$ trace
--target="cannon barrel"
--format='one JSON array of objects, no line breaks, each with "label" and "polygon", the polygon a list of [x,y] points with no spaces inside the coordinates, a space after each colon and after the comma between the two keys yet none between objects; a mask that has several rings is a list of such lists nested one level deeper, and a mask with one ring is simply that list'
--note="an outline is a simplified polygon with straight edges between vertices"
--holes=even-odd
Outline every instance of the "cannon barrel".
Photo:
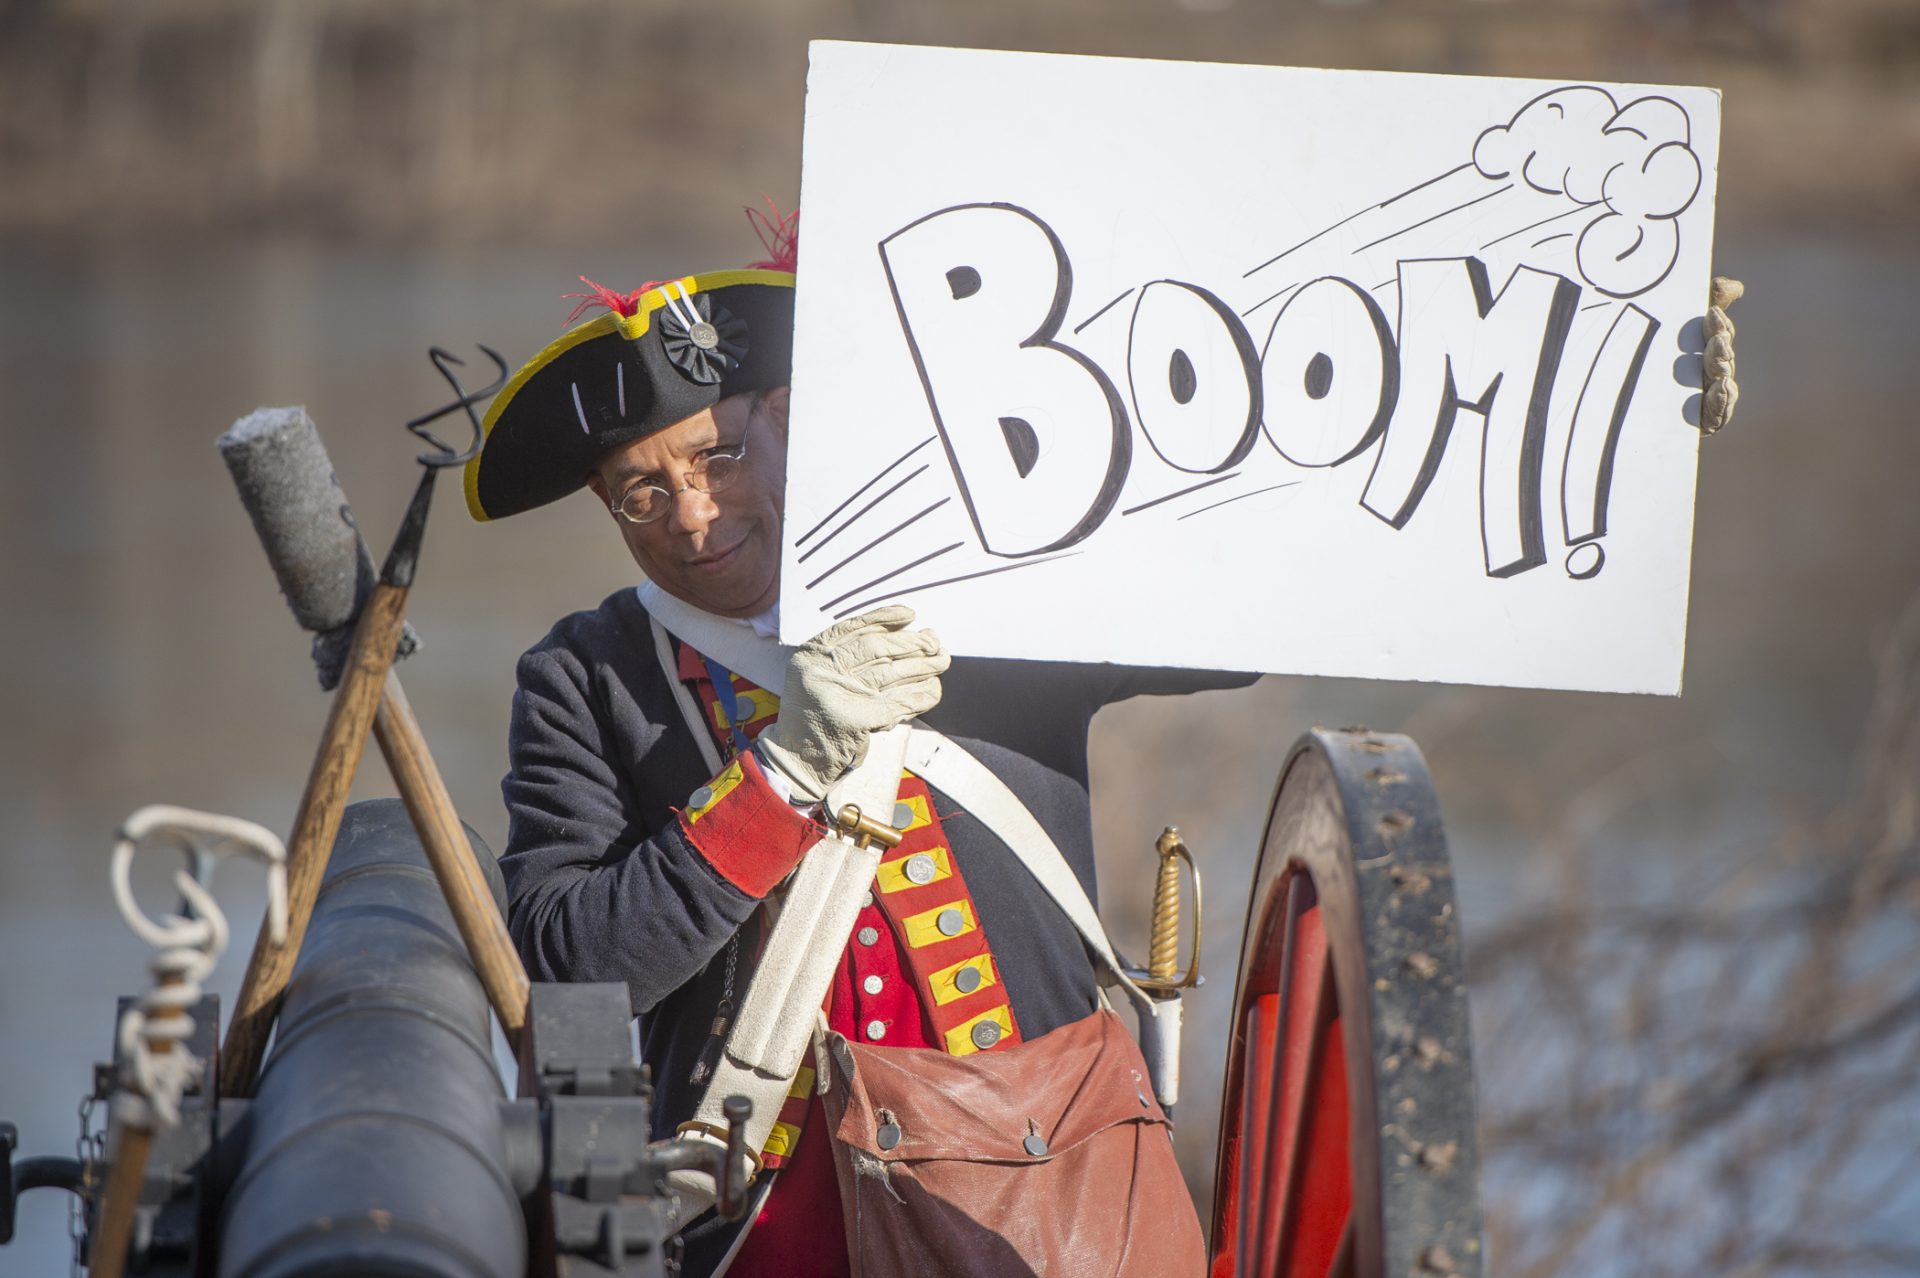
[{"label": "cannon barrel", "polygon": [[[280,1016],[274,1048],[249,1109],[245,1152],[225,1205],[219,1271],[221,1278],[319,1278],[330,1275],[521,1278],[526,1269],[526,1229],[520,1198],[539,1174],[539,1136],[503,1110],[504,1093],[492,1054],[487,999],[402,804],[395,799],[354,804],[345,814]],[[505,891],[492,856],[469,828],[467,838],[500,902]]]}]

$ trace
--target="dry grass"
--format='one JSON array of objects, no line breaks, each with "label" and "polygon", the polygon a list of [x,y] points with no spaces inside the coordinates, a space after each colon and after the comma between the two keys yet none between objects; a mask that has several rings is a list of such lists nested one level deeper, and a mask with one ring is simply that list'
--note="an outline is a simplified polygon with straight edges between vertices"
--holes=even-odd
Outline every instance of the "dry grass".
[{"label": "dry grass", "polygon": [[[1913,1229],[1920,1156],[1920,832],[1920,596],[1878,645],[1877,680],[1848,795],[1831,811],[1763,840],[1629,857],[1632,876],[1570,874],[1547,905],[1476,936],[1472,967],[1492,1252],[1498,1272],[1531,1278],[1602,1271],[1657,1275],[1916,1272],[1920,1242]],[[1654,798],[1661,783],[1640,772],[1600,780],[1581,801],[1607,810]],[[1563,833],[1550,852],[1594,867],[1622,863],[1621,849],[1605,847],[1604,827]],[[1669,770],[1664,783],[1685,785],[1685,772]]]}]

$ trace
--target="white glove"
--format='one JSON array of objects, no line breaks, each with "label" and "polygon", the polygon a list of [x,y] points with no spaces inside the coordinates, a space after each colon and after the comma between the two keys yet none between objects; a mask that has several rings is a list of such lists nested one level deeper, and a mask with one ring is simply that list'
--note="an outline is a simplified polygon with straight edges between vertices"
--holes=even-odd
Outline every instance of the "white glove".
[{"label": "white glove", "polygon": [[906,606],[890,605],[834,624],[794,651],[788,662],[777,722],[758,737],[753,745],[763,760],[791,785],[796,800],[815,803],[824,799],[828,788],[864,757],[869,735],[887,730],[935,707],[941,696],[939,676],[951,662],[938,637],[931,630],[907,630],[915,614]]},{"label": "white glove", "polygon": [[1734,328],[1726,309],[1744,295],[1744,285],[1740,280],[1716,276],[1711,281],[1708,313],[1704,320],[1705,349],[1703,353],[1703,395],[1700,426],[1702,435],[1713,435],[1732,420],[1739,393],[1735,379]]}]

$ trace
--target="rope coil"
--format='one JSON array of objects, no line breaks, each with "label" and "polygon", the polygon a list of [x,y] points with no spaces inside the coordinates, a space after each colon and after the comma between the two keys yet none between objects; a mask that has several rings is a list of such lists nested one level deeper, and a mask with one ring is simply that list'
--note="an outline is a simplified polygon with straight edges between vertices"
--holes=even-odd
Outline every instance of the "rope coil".
[{"label": "rope coil", "polygon": [[167,805],[152,805],[136,811],[122,825],[112,852],[110,874],[116,906],[131,931],[158,951],[148,966],[155,982],[123,1016],[116,1035],[123,1064],[111,1111],[114,1123],[158,1132],[178,1123],[181,1097],[200,1079],[206,1064],[187,1049],[196,1028],[190,1011],[202,998],[201,982],[211,972],[230,939],[227,919],[198,876],[176,869],[173,880],[185,903],[186,914],[166,914],[158,923],[146,915],[132,895],[131,868],[135,853],[142,844],[166,841],[186,852],[203,874],[210,876],[212,865],[230,856],[244,855],[265,865],[268,871],[267,929],[277,945],[284,940],[287,927],[286,853],[279,837],[253,822]]}]

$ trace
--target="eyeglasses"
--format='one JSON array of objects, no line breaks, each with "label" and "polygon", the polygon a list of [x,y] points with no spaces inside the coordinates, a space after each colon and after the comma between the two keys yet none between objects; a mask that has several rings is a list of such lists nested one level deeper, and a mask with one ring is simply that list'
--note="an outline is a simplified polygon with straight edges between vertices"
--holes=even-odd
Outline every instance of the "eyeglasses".
[{"label": "eyeglasses", "polygon": [[671,489],[655,483],[642,483],[628,490],[614,503],[610,503],[610,511],[628,522],[644,525],[658,520],[670,510],[679,492],[691,489],[713,494],[724,491],[742,472],[747,447],[744,442],[736,446],[706,450],[695,460],[688,474],[688,482],[679,489]]}]

